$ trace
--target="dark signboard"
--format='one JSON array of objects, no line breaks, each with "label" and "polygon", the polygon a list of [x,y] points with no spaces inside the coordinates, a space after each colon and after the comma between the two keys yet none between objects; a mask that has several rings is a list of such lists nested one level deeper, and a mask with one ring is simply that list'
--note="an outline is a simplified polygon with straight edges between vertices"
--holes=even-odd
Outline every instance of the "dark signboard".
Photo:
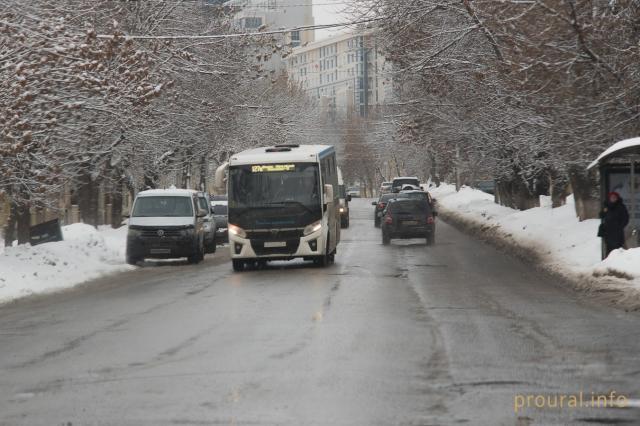
[{"label": "dark signboard", "polygon": [[50,221],[41,223],[31,227],[30,230],[30,244],[33,246],[49,242],[62,241],[63,237],[59,221],[60,220],[56,219]]}]

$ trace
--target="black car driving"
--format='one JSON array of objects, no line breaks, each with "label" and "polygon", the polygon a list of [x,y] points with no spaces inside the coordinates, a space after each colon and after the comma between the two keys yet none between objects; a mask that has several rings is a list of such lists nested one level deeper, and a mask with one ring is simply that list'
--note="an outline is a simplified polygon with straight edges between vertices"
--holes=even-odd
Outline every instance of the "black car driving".
[{"label": "black car driving", "polygon": [[382,236],[382,243],[387,246],[392,239],[426,238],[426,245],[433,245],[435,241],[435,219],[436,213],[427,201],[418,199],[401,198],[389,200],[386,207],[383,212],[381,220]]},{"label": "black car driving", "polygon": [[380,223],[382,214],[382,212],[386,206],[389,200],[393,199],[398,198],[399,194],[395,193],[388,193],[380,196],[379,200],[371,203],[375,206],[374,213],[374,223],[375,227],[380,227]]}]

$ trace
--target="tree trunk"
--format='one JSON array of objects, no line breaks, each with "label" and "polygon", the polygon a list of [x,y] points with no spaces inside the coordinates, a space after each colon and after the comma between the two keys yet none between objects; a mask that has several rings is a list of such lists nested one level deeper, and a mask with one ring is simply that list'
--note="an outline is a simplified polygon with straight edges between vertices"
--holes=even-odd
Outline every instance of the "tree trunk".
[{"label": "tree trunk", "polygon": [[111,224],[112,228],[118,228],[121,226],[122,220],[123,199],[122,186],[121,184],[114,184],[111,195]]},{"label": "tree trunk", "polygon": [[529,190],[527,186],[520,178],[517,177],[507,181],[505,180],[497,182],[494,197],[496,202],[501,205],[520,210],[526,210],[535,207],[539,205],[539,198]]},{"label": "tree trunk", "polygon": [[560,174],[556,172],[552,171],[549,175],[549,180],[550,192],[552,203],[552,207],[555,208],[562,206],[566,204],[566,200],[568,183],[568,179],[564,174]]},{"label": "tree trunk", "polygon": [[600,202],[598,192],[598,183],[593,175],[591,175],[584,169],[576,167],[569,167],[569,180],[574,196],[576,213],[580,221],[588,219],[598,218],[600,207]]},{"label": "tree trunk", "polygon": [[78,179],[78,203],[82,222],[90,225],[97,226],[98,224],[99,208],[99,183],[92,179],[90,174],[88,171],[84,171]]},{"label": "tree trunk", "polygon": [[29,242],[30,233],[31,217],[30,211],[28,205],[17,205],[16,208],[17,217],[16,215],[17,235],[18,244],[24,244]]},{"label": "tree trunk", "polygon": [[17,217],[18,213],[17,212],[17,208],[16,204],[10,201],[9,215],[7,223],[4,229],[4,245],[8,247],[12,245],[13,241],[17,239],[16,230]]},{"label": "tree trunk", "polygon": [[202,191],[207,191],[207,163],[206,156],[202,155],[200,162],[200,169],[199,190]]}]

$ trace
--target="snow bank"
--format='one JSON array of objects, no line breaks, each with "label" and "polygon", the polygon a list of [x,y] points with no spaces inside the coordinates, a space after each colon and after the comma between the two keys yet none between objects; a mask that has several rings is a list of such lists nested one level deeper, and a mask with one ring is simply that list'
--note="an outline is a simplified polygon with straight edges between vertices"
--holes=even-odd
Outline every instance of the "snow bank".
[{"label": "snow bank", "polygon": [[599,220],[588,220],[581,222],[576,217],[573,198],[569,197],[566,205],[558,208],[551,208],[550,203],[544,202],[542,207],[521,211],[501,206],[495,203],[492,195],[465,186],[457,193],[453,185],[442,184],[439,188],[430,188],[430,192],[437,200],[439,210],[443,217],[462,222],[489,236],[497,238],[536,254],[545,268],[574,281],[579,281],[581,287],[599,291],[630,291],[640,295],[640,249],[614,251],[605,261],[601,261],[601,243],[597,235]]},{"label": "snow bank", "polygon": [[106,274],[124,271],[134,268],[125,264],[125,255],[127,226],[115,230],[107,226],[96,228],[81,223],[62,227],[64,241],[42,244],[37,246],[23,245],[5,248],[0,254],[0,303],[22,297],[71,287],[86,281],[97,278]]}]

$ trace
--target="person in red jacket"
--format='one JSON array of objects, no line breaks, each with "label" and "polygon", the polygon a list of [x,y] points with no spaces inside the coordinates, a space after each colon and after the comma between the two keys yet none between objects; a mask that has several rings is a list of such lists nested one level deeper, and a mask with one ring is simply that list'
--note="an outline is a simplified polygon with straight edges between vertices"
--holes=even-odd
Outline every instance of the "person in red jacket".
[{"label": "person in red jacket", "polygon": [[604,240],[606,248],[607,257],[612,251],[625,246],[625,228],[629,222],[629,214],[621,196],[618,192],[610,192],[604,204],[604,209],[599,213],[602,220],[600,235]]}]

